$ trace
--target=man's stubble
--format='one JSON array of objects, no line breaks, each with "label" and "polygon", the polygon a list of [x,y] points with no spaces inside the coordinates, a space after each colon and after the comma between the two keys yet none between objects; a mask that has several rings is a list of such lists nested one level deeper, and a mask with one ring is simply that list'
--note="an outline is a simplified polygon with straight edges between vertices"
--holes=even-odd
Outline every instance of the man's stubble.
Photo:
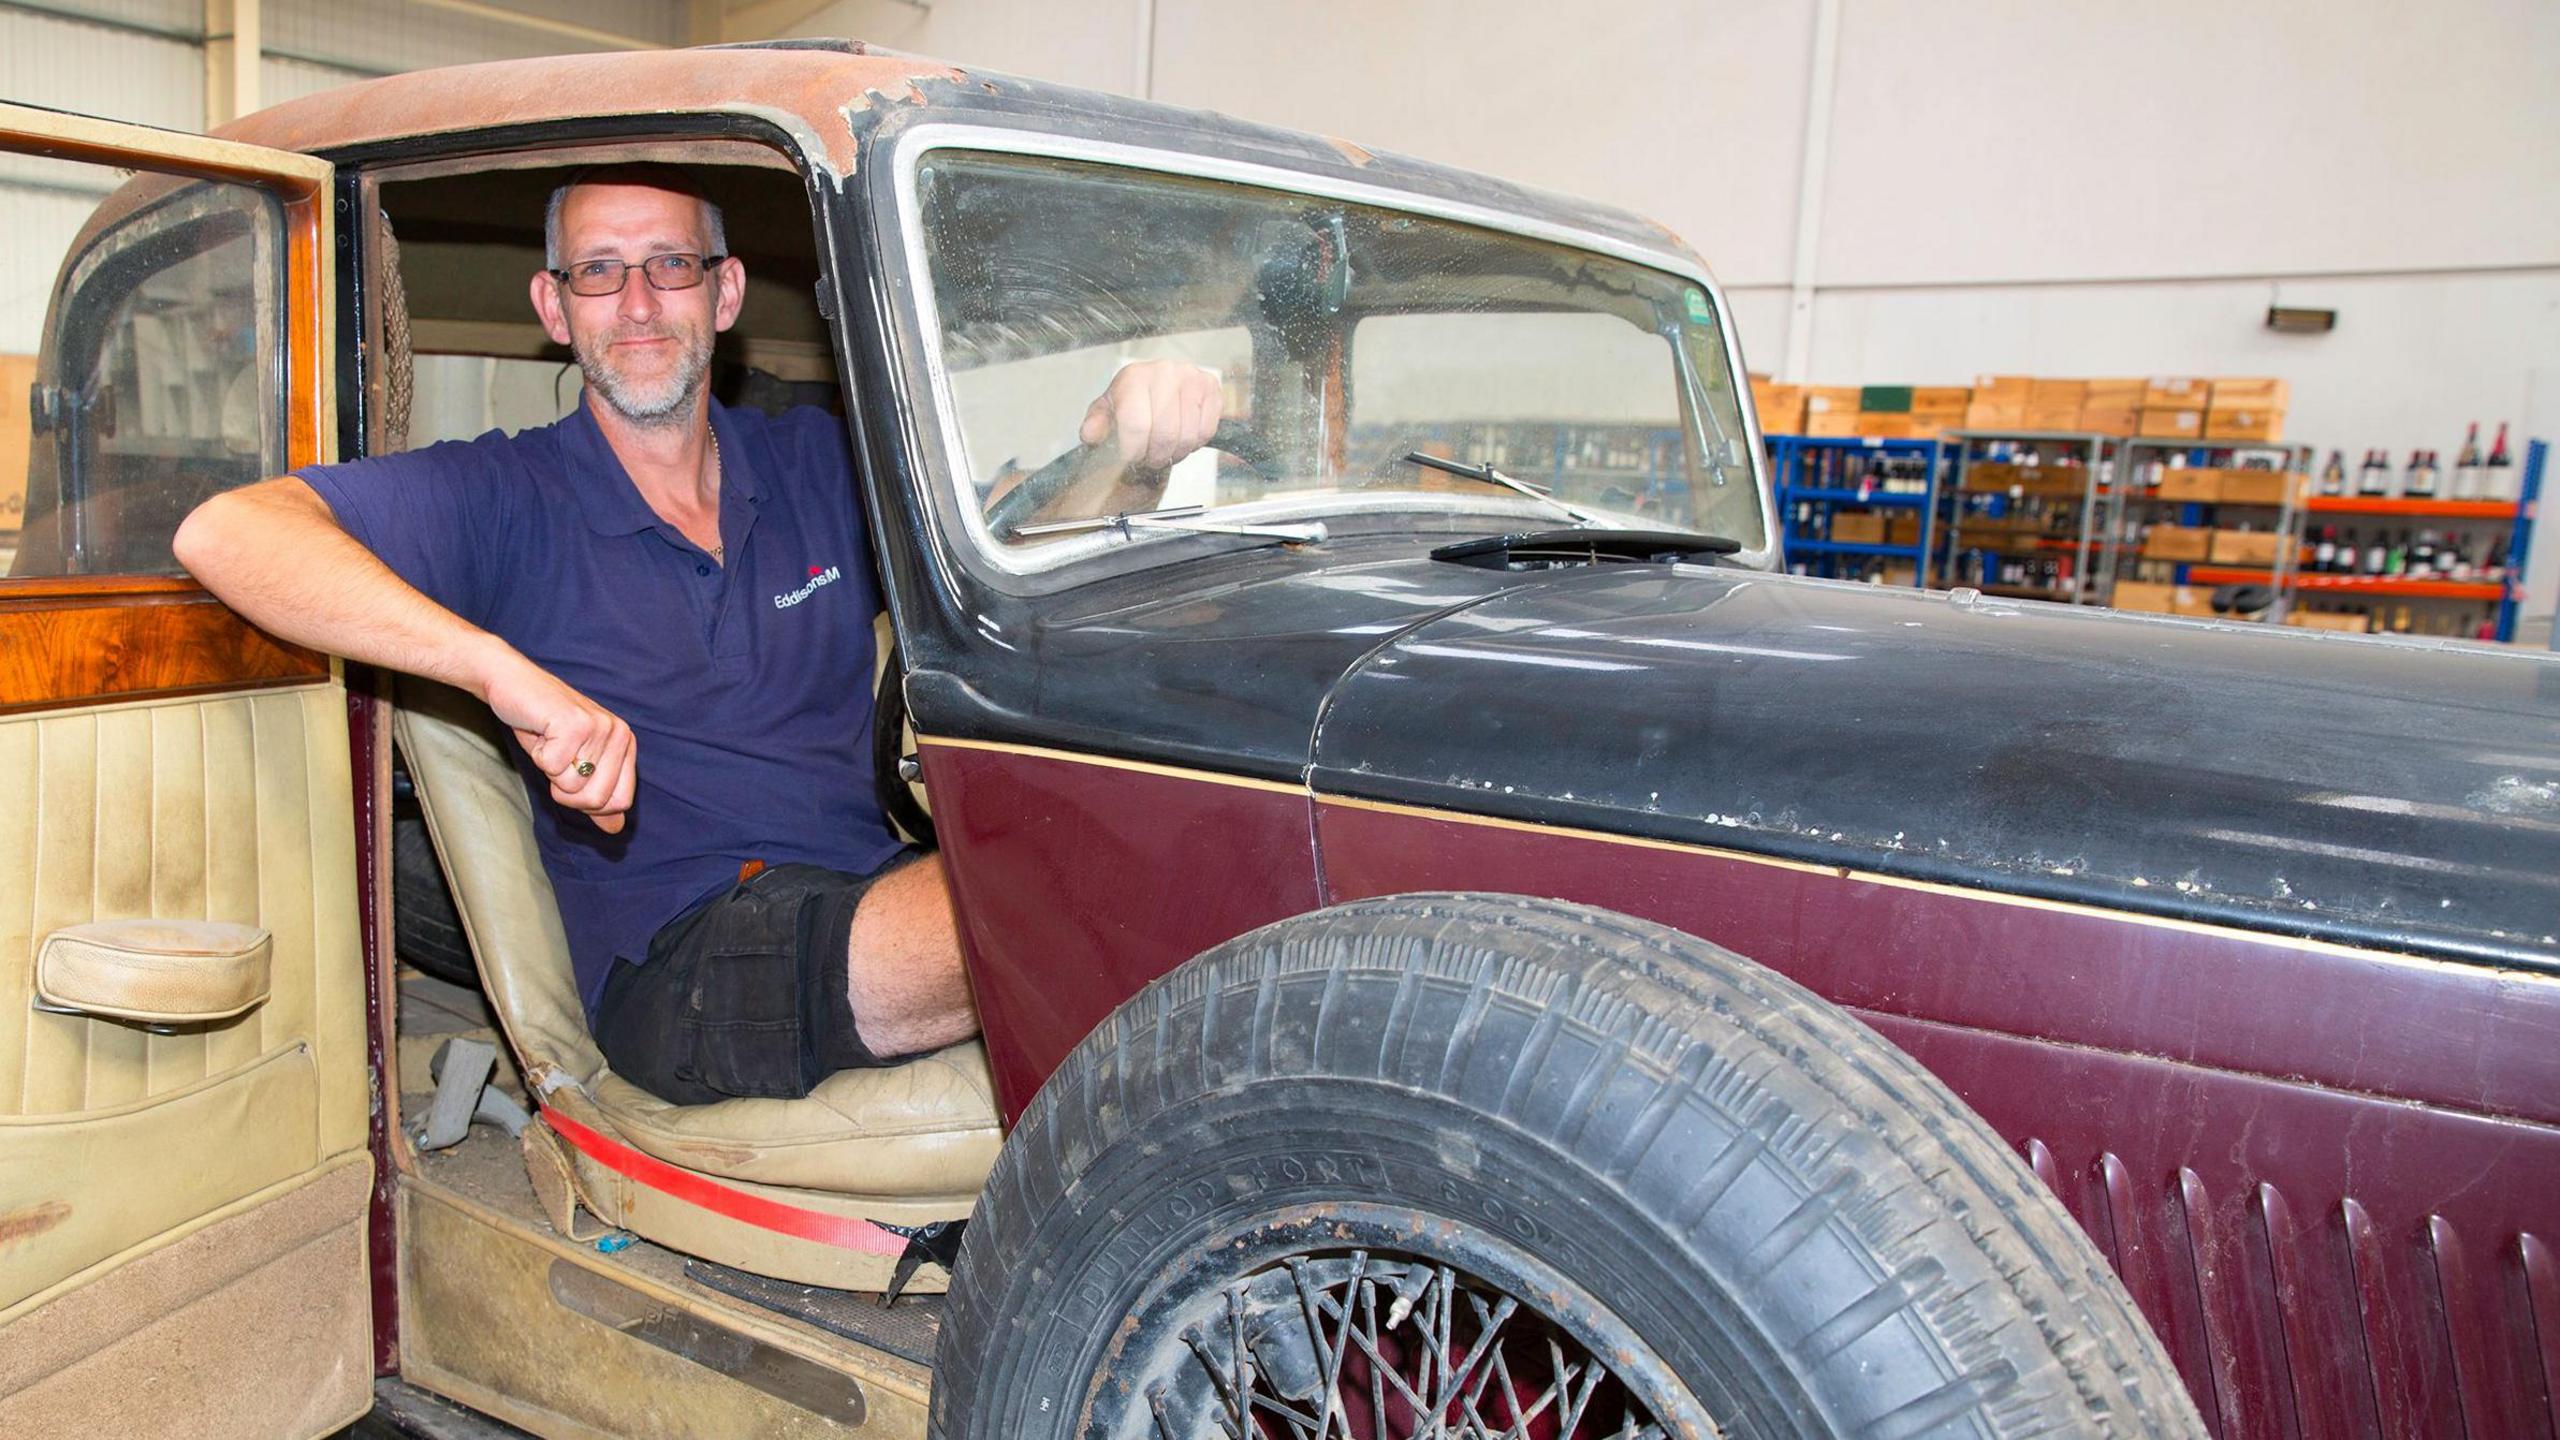
[{"label": "man's stubble", "polygon": [[[713,341],[708,334],[663,322],[639,328],[613,324],[596,334],[583,334],[573,322],[570,326],[571,348],[587,385],[623,419],[641,428],[675,427],[689,423],[696,413],[701,385],[712,357]],[[634,377],[624,372],[612,359],[611,344],[644,337],[672,338],[680,348],[675,364],[655,378]]]}]

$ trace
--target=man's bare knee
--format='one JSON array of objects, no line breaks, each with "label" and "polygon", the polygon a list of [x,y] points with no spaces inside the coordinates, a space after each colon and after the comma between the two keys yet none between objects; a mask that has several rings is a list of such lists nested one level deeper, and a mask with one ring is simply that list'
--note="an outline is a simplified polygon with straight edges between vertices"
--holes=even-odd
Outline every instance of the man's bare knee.
[{"label": "man's bare knee", "polygon": [[851,926],[848,958],[851,999],[859,1038],[873,1054],[885,1058],[916,1053],[956,1043],[977,1033],[977,1020],[967,984],[956,920],[939,856],[929,856],[883,877],[864,895]]}]

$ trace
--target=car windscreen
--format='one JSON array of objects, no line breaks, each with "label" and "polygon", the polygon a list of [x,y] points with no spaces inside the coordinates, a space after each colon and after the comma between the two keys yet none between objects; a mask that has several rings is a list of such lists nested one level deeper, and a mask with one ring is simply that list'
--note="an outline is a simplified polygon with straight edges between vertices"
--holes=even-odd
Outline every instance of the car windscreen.
[{"label": "car windscreen", "polygon": [[[1538,502],[1499,486],[1409,462],[1413,452],[1493,467],[1610,523],[1701,530],[1760,548],[1767,534],[1720,311],[1699,282],[1609,254],[1457,220],[1311,194],[1077,160],[942,149],[917,162],[915,200],[966,513],[981,518],[1027,480],[1063,480],[1039,518],[1068,521],[1152,507],[1271,519],[1463,509],[1538,514]],[[1148,360],[1193,365],[1217,377],[1224,417],[1216,445],[1151,476],[1081,449],[1078,428],[1121,367]],[[1039,527],[1030,535],[976,521],[979,539],[1018,561],[1109,542],[1095,531]]]}]

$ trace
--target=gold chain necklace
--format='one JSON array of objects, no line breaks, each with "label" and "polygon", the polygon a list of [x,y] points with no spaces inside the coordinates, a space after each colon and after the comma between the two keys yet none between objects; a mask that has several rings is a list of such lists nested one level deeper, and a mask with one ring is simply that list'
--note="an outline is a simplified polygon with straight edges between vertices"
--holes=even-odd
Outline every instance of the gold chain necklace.
[{"label": "gold chain necklace", "polygon": [[[711,457],[715,483],[723,478],[719,443],[715,429],[705,426],[709,437]],[[714,543],[710,549],[710,553],[715,561],[725,565],[725,543]],[[715,525],[717,521],[715,512]]]}]

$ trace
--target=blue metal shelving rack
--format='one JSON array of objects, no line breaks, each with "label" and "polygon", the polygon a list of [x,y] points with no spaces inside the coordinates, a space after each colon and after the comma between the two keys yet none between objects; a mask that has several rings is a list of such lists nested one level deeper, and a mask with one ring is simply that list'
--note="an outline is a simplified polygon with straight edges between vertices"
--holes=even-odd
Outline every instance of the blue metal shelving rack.
[{"label": "blue metal shelving rack", "polygon": [[[1784,561],[1791,570],[1801,561],[1809,574],[1837,576],[1845,559],[1880,557],[1907,558],[1913,563],[1914,586],[1928,585],[1943,456],[1939,441],[1849,437],[1813,437],[1772,435],[1765,438],[1783,539]],[[1865,456],[1914,457],[1924,460],[1925,488],[1916,492],[1890,492],[1864,485],[1820,484],[1820,470]],[[1912,511],[1918,515],[1917,543],[1902,545],[1839,541],[1830,538],[1832,518],[1838,507]],[[1809,506],[1820,534],[1800,535],[1796,521],[1799,505]],[[1829,456],[1844,457],[1839,462],[1825,462]]]},{"label": "blue metal shelving rack", "polygon": [[[2523,469],[2518,517],[2510,533],[2505,594],[2496,611],[2495,636],[2499,642],[2513,642],[2520,612],[2524,571],[2529,555],[2549,450],[2548,441],[2530,440],[2527,445],[2526,462]],[[2560,649],[2560,621],[2555,621],[2551,648]]]}]

